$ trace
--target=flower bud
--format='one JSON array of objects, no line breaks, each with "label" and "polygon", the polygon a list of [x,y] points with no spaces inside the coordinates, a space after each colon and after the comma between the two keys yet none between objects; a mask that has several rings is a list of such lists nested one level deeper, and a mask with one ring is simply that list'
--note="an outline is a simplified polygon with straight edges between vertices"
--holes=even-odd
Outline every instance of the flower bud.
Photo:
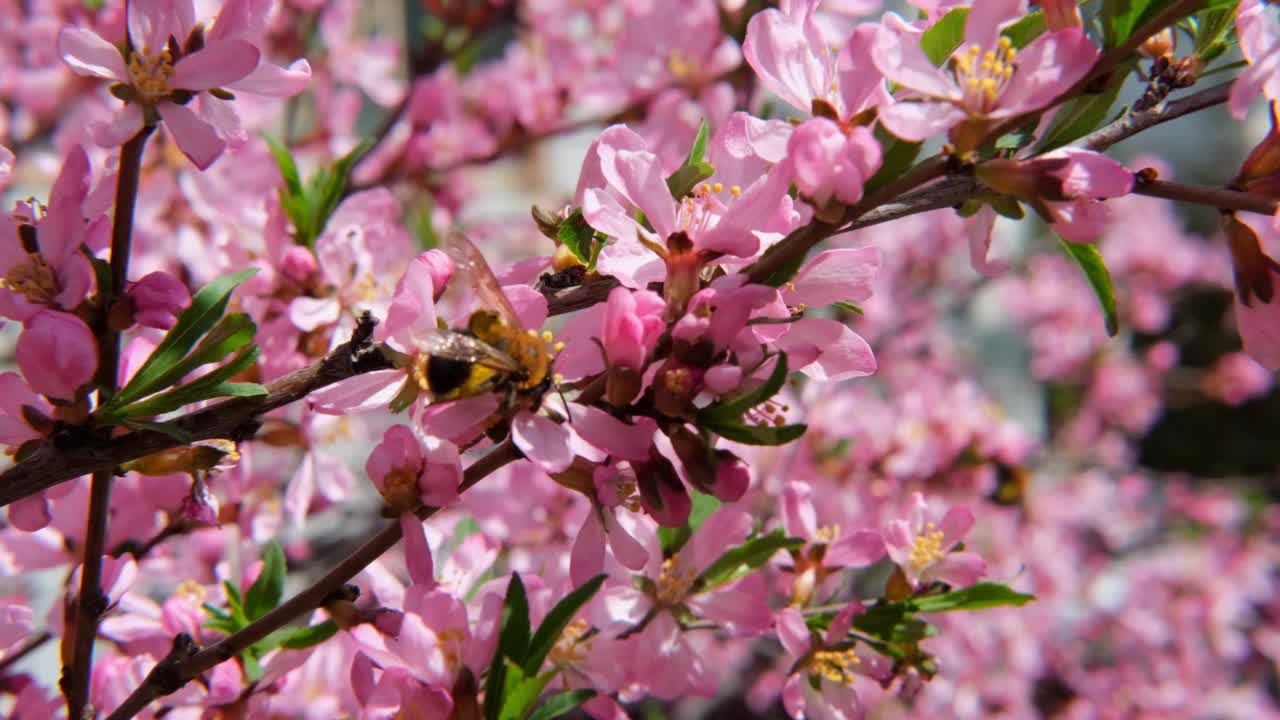
[{"label": "flower bud", "polygon": [[25,322],[24,330],[17,341],[16,358],[23,375],[32,389],[48,398],[69,401],[74,400],[80,388],[91,381],[97,369],[98,351],[96,339],[87,325],[75,315],[51,310],[41,310]]},{"label": "flower bud", "polygon": [[679,527],[687,523],[692,507],[691,498],[679,478],[672,463],[655,450],[651,450],[649,461],[633,463],[637,479],[637,486],[644,509],[661,525],[667,527]]},{"label": "flower bud", "polygon": [[293,245],[286,250],[281,261],[281,271],[285,276],[298,283],[304,283],[319,270],[318,262],[312,252],[305,247],[298,245]]},{"label": "flower bud", "polygon": [[724,450],[716,450],[717,459],[715,488],[715,496],[723,502],[735,502],[744,496],[749,487],[751,478],[749,466],[741,459],[731,452]]},{"label": "flower bud", "polygon": [[668,431],[668,436],[685,472],[686,479],[699,491],[708,494],[715,494],[715,486],[716,476],[715,459],[704,440],[686,426],[680,425]]},{"label": "flower bud", "polygon": [[1240,172],[1236,178],[1235,183],[1250,192],[1262,192],[1276,198],[1280,196],[1266,191],[1280,186],[1280,146],[1280,102],[1272,104],[1272,123],[1271,130],[1251,152],[1242,165]]},{"label": "flower bud", "polygon": [[189,305],[190,295],[186,286],[170,274],[165,272],[152,272],[131,285],[128,292],[133,308],[134,320],[138,325],[164,330],[171,328],[176,321],[176,315]]},{"label": "flower bud", "polygon": [[1139,47],[1139,51],[1145,56],[1151,58],[1157,58],[1169,55],[1175,47],[1175,36],[1171,27],[1167,27],[1146,39]]}]

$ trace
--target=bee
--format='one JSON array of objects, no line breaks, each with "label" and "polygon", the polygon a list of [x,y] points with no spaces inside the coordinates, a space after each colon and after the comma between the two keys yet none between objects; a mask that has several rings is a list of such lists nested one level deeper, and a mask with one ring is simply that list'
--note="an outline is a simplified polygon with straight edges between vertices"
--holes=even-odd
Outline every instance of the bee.
[{"label": "bee", "polygon": [[412,376],[419,388],[429,392],[434,401],[445,401],[493,393],[506,394],[509,408],[522,401],[535,409],[552,382],[551,368],[553,359],[549,346],[551,335],[524,328],[479,250],[462,235],[451,235],[443,247],[455,264],[452,282],[465,281],[475,294],[479,307],[471,313],[465,327],[460,329],[441,329],[423,338],[413,362]]}]

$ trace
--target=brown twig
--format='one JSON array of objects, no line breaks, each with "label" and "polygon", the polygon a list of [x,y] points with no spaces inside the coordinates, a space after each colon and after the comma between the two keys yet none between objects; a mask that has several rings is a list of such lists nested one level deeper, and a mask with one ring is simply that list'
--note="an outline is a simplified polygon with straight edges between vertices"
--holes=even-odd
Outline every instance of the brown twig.
[{"label": "brown twig", "polygon": [[[227,400],[178,419],[173,424],[190,435],[193,440],[217,438],[241,439],[252,435],[261,416],[275,409],[292,403],[319,389],[362,373],[390,367],[380,353],[370,351],[373,320],[357,325],[351,341],[338,347],[323,359],[266,385],[268,393],[262,396]],[[136,431],[112,438],[93,437],[78,445],[63,449],[49,442],[0,475],[0,507],[65,481],[97,471],[113,471],[122,463],[183,444],[170,435],[151,431]]]},{"label": "brown twig", "polygon": [[1227,102],[1232,83],[1223,83],[1175,100],[1166,102],[1144,111],[1129,113],[1112,123],[1071,143],[1072,146],[1101,152],[1137,133],[1159,124]]},{"label": "brown twig", "polygon": [[1214,187],[1158,180],[1145,180],[1138,174],[1132,193],[1140,195],[1162,198],[1213,207],[1223,210],[1255,212],[1270,215],[1275,213],[1280,205],[1280,201],[1261,195]]},{"label": "brown twig", "polygon": [[[235,657],[263,638],[304,614],[321,606],[323,602],[371,563],[393,547],[401,538],[401,527],[399,521],[392,521],[313,584],[241,630],[198,652],[192,653],[189,647],[179,648],[180,635],[175,641],[175,650],[157,665],[139,687],[109,716],[107,720],[128,720],[157,698],[171,693],[220,663]],[[466,468],[460,493],[472,487],[485,477],[522,456],[510,441],[501,444]],[[424,507],[416,514],[424,520],[438,512],[438,508]]]},{"label": "brown twig", "polygon": [[[93,646],[100,617],[106,606],[106,598],[101,586],[102,560],[105,549],[113,472],[101,470],[93,473],[81,566],[81,583],[73,604],[75,625],[63,637],[63,658],[71,658],[63,667],[60,683],[70,718],[82,717],[89,698],[89,682],[92,669]],[[109,320],[111,306],[126,293],[135,205],[137,201],[143,153],[148,139],[155,129],[154,125],[145,125],[121,147],[115,199],[110,258],[111,284],[109,288],[98,288],[103,317],[98,329],[98,354],[97,383],[107,398],[117,389],[120,335]]]}]

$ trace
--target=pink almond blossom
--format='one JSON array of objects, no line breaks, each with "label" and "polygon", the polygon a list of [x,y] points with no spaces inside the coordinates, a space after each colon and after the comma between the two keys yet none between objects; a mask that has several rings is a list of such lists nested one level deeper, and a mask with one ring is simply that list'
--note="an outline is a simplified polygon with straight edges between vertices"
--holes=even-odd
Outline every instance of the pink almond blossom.
[{"label": "pink almond blossom", "polygon": [[1042,108],[1090,71],[1099,51],[1080,28],[1070,28],[1042,34],[1021,50],[1015,49],[1009,39],[1000,35],[1000,28],[1025,14],[1026,2],[999,0],[975,0],[966,21],[964,41],[951,57],[948,68],[936,68],[919,45],[923,31],[892,12],[885,15],[876,37],[872,60],[886,78],[910,92],[894,104],[881,109],[880,120],[894,135],[917,142],[951,129],[951,138],[961,152],[973,151],[984,138],[990,124]]},{"label": "pink almond blossom", "polygon": [[80,389],[91,381],[98,365],[98,343],[93,333],[83,320],[72,314],[43,309],[27,320],[17,342],[16,358],[23,375],[33,390],[52,399],[71,401],[75,399]]},{"label": "pink almond blossom", "polygon": [[911,509],[906,520],[893,520],[885,529],[884,538],[888,554],[914,588],[938,580],[956,586],[969,586],[986,572],[986,562],[975,553],[952,551],[974,524],[974,513],[966,506],[954,506],[941,513],[930,507],[920,492],[913,493]]},{"label": "pink almond blossom", "polygon": [[147,125],[153,126],[162,120],[183,153],[201,170],[208,168],[227,146],[245,143],[247,136],[227,98],[227,91],[286,97],[302,92],[311,76],[308,61],[300,59],[286,69],[264,62],[254,41],[266,28],[270,5],[242,0],[227,0],[207,31],[197,20],[192,0],[170,2],[138,2],[129,4],[127,54],[123,55],[116,45],[92,31],[68,26],[58,35],[58,50],[67,66],[77,74],[120,82],[125,103],[111,123],[95,127],[95,140],[106,148],[122,144]]}]

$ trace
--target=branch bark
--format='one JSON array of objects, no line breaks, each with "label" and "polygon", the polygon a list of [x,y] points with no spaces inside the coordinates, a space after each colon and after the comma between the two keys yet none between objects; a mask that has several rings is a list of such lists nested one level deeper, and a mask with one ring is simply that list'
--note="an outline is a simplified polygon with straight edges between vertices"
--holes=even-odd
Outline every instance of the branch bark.
[{"label": "branch bark", "polygon": [[[191,435],[194,440],[218,438],[244,439],[253,435],[262,415],[298,400],[319,389],[362,373],[389,367],[380,353],[372,352],[371,336],[374,323],[371,318],[357,326],[351,341],[340,346],[320,361],[268,384],[268,395],[257,397],[226,400],[177,420],[174,424]],[[120,464],[183,444],[171,436],[154,431],[136,431],[112,438],[93,436],[70,447],[60,447],[54,441],[46,443],[0,476],[0,507],[43,490],[64,481],[90,473],[102,471],[114,472]]]}]

